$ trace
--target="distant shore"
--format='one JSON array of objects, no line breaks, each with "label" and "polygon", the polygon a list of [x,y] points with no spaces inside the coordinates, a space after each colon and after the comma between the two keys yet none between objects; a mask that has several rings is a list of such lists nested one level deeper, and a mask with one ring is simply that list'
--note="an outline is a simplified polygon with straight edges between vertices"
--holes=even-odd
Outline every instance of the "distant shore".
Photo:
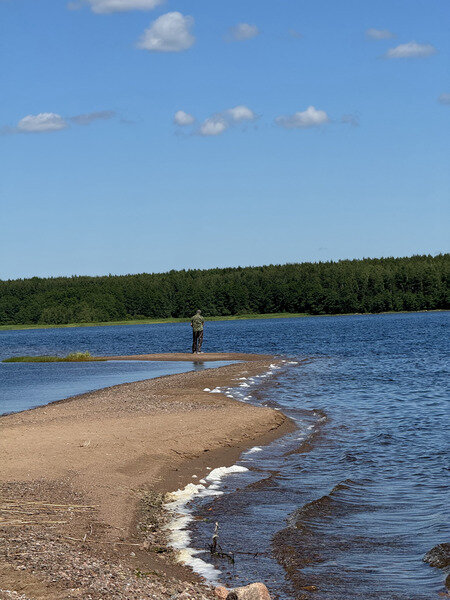
[{"label": "distant shore", "polygon": [[[279,411],[239,402],[220,393],[211,394],[208,390],[237,386],[240,378],[262,374],[280,360],[272,356],[217,354],[195,355],[195,361],[218,360],[243,361],[227,366],[114,386],[0,418],[2,468],[0,474],[0,538],[14,537],[4,558],[0,558],[0,590],[15,590],[33,598],[46,588],[45,598],[72,598],[71,592],[102,584],[116,598],[135,599],[164,587],[173,595],[181,585],[189,585],[192,598],[211,597],[210,593],[190,571],[170,559],[171,553],[164,545],[158,522],[163,494],[199,480],[212,468],[232,465],[244,450],[256,444],[265,444],[295,429],[294,424]],[[192,354],[108,357],[117,360],[192,360]]]},{"label": "distant shore", "polygon": [[[0,325],[0,331],[26,330],[35,329],[44,329],[65,328],[111,326],[136,325],[151,325],[177,323],[186,323],[191,320],[188,318],[162,318],[160,319],[147,319],[80,323],[60,324],[33,324],[11,325]],[[354,315],[365,316],[379,314],[399,314],[437,312],[449,312],[444,309],[439,309],[435,310],[407,311],[391,311],[376,313],[350,313],[328,314],[288,313],[246,314],[227,316],[216,316],[206,317],[206,321],[224,321],[247,320],[290,318],[319,317],[356,316]]]}]

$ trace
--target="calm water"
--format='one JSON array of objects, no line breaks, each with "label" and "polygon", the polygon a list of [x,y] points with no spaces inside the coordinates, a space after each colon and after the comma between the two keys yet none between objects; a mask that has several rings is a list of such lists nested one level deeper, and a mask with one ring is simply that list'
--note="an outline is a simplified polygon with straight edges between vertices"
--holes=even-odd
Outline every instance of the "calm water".
[{"label": "calm water", "polygon": [[[448,313],[411,314],[223,322],[208,323],[205,333],[205,351],[224,350],[279,353],[307,361],[286,366],[274,376],[236,391],[236,397],[250,397],[247,401],[281,408],[298,422],[299,431],[259,451],[244,455],[240,463],[252,470],[223,480],[227,493],[212,500],[201,500],[196,509],[199,518],[193,530],[193,544],[200,549],[210,540],[214,521],[220,521],[220,542],[225,550],[237,552],[235,566],[223,561],[216,563],[226,584],[246,583],[251,580],[265,580],[273,592],[281,598],[416,600],[437,598],[443,587],[444,573],[422,562],[422,555],[438,543],[448,541],[449,531],[446,521],[448,459],[446,455],[446,425],[448,394],[445,387],[448,361]],[[191,332],[185,324],[0,332],[0,355],[65,353],[76,350],[89,350],[94,354],[134,353],[187,350]],[[83,365],[22,365],[0,364],[0,397],[19,404],[39,380],[39,401],[54,399],[56,384],[63,396],[79,392],[79,388],[66,390],[75,383],[96,387],[129,380],[128,368],[136,379],[146,378],[153,367],[138,363],[98,363]],[[68,366],[93,371],[74,374]],[[302,588],[313,585],[319,589],[313,592]],[[240,554],[259,551],[260,555]]]},{"label": "calm water", "polygon": [[0,414],[20,411],[98,389],[127,382],[131,382],[194,370],[198,370],[225,365],[230,363],[225,361],[215,361],[208,363],[200,363],[191,361],[172,362],[106,361],[99,363],[0,363]]}]

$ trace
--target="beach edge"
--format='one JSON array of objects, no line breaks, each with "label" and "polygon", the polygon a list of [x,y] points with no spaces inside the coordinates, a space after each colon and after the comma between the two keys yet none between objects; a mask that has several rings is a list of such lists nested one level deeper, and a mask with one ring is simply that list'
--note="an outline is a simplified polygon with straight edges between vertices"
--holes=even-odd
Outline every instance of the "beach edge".
[{"label": "beach edge", "polygon": [[[214,414],[218,409],[222,418],[217,440],[211,437],[211,428],[206,436],[197,426],[197,434],[201,439],[194,440],[194,446],[181,442],[179,447],[174,448],[169,460],[163,460],[152,473],[151,490],[161,494],[174,491],[193,481],[193,475],[207,474],[206,469],[233,465],[242,453],[256,444],[265,445],[295,430],[295,424],[280,411],[245,404],[220,393],[211,394],[203,390],[209,389],[234,387],[241,376],[255,376],[268,372],[272,364],[279,365],[283,360],[273,356],[227,354],[198,355],[193,359],[199,362],[210,360],[236,360],[240,362],[199,372],[189,372],[105,388],[18,413],[3,416],[0,420],[0,427],[28,432],[44,427],[46,422],[61,422],[94,407],[93,420],[99,420],[95,405],[115,397],[114,402],[136,392],[164,397],[168,394],[178,402],[183,401],[183,395],[189,398],[188,414],[191,410],[204,420],[204,408]],[[196,587],[202,595],[208,597],[208,589],[203,586],[199,578],[186,568],[174,563],[173,556],[162,565],[161,559],[148,561],[149,552],[139,547],[132,557],[120,556],[135,573],[158,567],[168,582],[173,581]],[[106,536],[110,542],[119,544],[126,540],[136,540],[136,528],[141,516],[138,497],[122,502],[121,509],[129,512],[128,524],[122,521],[122,533],[118,536],[109,531]],[[110,357],[114,360],[193,360],[192,355],[171,356],[165,355],[146,355],[137,357]],[[95,495],[86,483],[89,478],[75,479],[75,490],[91,500]],[[0,478],[1,484],[23,481],[23,470],[12,477],[13,471],[6,469],[10,479],[4,475]],[[2,568],[0,575],[0,589],[5,587],[6,572],[12,571]],[[143,483],[142,478],[130,476],[130,468],[127,473],[136,488]],[[54,483],[56,474],[53,469],[45,478]],[[127,416],[118,415],[126,425],[130,424]],[[184,422],[180,433],[189,431]],[[193,395],[201,397],[197,404],[193,401]],[[133,417],[140,419],[139,408]],[[117,528],[121,514],[113,526]],[[222,419],[228,414],[231,422]],[[105,514],[104,510],[100,520],[104,522]],[[103,492],[109,488],[103,483]],[[30,486],[35,478],[29,480]]]}]

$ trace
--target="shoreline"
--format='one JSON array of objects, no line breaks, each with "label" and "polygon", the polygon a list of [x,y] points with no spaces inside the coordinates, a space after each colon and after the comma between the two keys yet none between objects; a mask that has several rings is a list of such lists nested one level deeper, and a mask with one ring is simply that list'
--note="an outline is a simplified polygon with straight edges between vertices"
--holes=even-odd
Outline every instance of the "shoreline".
[{"label": "shoreline", "polygon": [[[131,320],[79,323],[57,324],[34,324],[0,325],[0,331],[14,331],[44,329],[75,328],[90,327],[99,327],[133,325],[152,325],[178,323],[189,323],[190,318],[163,318]],[[206,317],[207,321],[224,321],[247,320],[277,319],[280,318],[303,318],[361,316],[372,316],[370,315],[433,313],[438,312],[449,312],[448,309],[426,309],[415,311],[387,311],[376,313],[348,313],[326,314],[290,313],[267,313],[249,314],[225,316],[216,316]]]},{"label": "shoreline", "polygon": [[[114,573],[128,568],[126,580],[138,589],[136,597],[163,583],[172,595],[175,586],[191,586],[192,598],[210,597],[211,588],[205,587],[195,573],[173,561],[173,552],[165,545],[157,526],[144,543],[138,527],[142,514],[143,498],[160,498],[204,477],[211,468],[233,465],[245,449],[268,443],[296,429],[294,423],[279,411],[245,404],[220,393],[211,394],[204,389],[235,387],[241,376],[255,376],[268,371],[273,363],[278,364],[281,360],[271,356],[215,354],[195,356],[195,360],[246,360],[232,365],[113,386],[1,418],[3,456],[0,477],[1,498],[12,498],[21,512],[28,506],[59,505],[87,506],[92,508],[73,509],[71,518],[63,523],[54,519],[42,520],[46,509],[34,516],[35,522],[12,527],[20,548],[33,548],[34,573],[28,574],[25,559],[31,560],[27,550],[14,560],[0,560],[0,588],[37,596],[38,587],[44,585],[50,590],[39,598],[72,598],[70,590],[64,595],[53,596],[64,582],[58,575],[55,582],[48,582],[48,573],[36,557],[34,544],[39,540],[40,548],[47,548],[49,538],[61,541],[60,558],[54,569],[72,572],[67,563],[73,560],[74,540],[81,541],[82,552],[94,560],[106,560]],[[114,357],[114,360],[186,360],[185,356],[144,355],[145,357]],[[0,557],[2,536],[6,540],[11,532],[0,510]],[[135,598],[129,592],[121,594],[116,580],[111,598]],[[72,588],[77,588],[77,575],[73,574]],[[21,585],[16,572],[19,567]]]}]

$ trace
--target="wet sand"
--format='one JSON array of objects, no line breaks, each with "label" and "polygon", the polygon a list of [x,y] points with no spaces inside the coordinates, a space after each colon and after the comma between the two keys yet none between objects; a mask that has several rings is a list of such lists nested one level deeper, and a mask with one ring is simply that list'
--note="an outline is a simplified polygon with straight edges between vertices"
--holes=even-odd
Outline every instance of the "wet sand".
[{"label": "wet sand", "polygon": [[[163,519],[159,506],[162,494],[182,487],[207,473],[206,467],[228,466],[234,463],[243,450],[257,444],[264,444],[292,430],[295,426],[279,411],[244,404],[218,393],[212,394],[202,390],[236,385],[239,377],[256,375],[266,371],[276,359],[265,356],[215,353],[195,355],[194,360],[240,360],[238,364],[110,387],[0,419],[0,451],[2,468],[0,474],[0,590],[15,590],[31,598],[138,598],[158,590],[158,598],[167,598],[192,584],[191,598],[210,597],[210,590],[201,586],[196,576],[174,562],[170,552],[166,552],[157,521]],[[117,360],[193,360],[192,354],[155,355],[108,357]],[[143,536],[136,526],[142,523],[142,506],[150,507],[154,522],[151,534]],[[80,556],[81,566],[73,568],[74,553]]]}]

